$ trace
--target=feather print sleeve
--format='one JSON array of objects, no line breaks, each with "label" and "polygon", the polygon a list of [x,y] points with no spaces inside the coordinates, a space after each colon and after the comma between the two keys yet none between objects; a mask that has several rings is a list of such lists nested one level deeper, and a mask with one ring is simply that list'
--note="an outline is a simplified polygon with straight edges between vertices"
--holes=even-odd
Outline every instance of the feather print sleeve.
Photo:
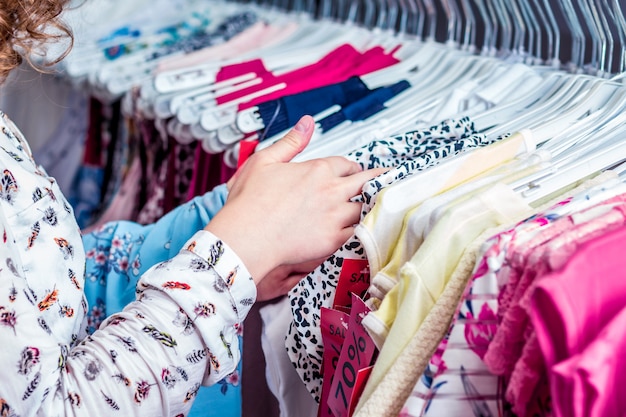
[{"label": "feather print sleeve", "polygon": [[91,334],[108,315],[121,311],[127,304],[135,299],[135,287],[142,274],[154,265],[175,256],[185,243],[197,230],[202,230],[223,206],[228,194],[227,186],[223,184],[204,194],[176,208],[156,222],[148,225],[143,225],[129,221],[119,221],[109,222],[95,230],[82,236],[83,243],[86,254],[85,291],[89,305],[88,318],[88,330]]},{"label": "feather print sleeve", "polygon": [[[139,281],[137,301],[130,304],[120,313],[108,318],[100,329],[70,353],[65,378],[67,384],[66,395],[74,392],[89,396],[95,407],[83,415],[93,415],[102,406],[107,406],[119,416],[148,415],[178,416],[186,414],[201,384],[213,384],[232,372],[239,360],[237,331],[255,298],[255,288],[250,276],[234,254],[219,240],[207,232],[198,232],[179,255],[148,270]],[[93,405],[82,405],[88,409]]]},{"label": "feather print sleeve", "polygon": [[93,335],[87,337],[85,316],[88,308],[84,293],[85,251],[73,213],[54,180],[35,164],[24,140],[9,120],[0,112],[0,339],[3,343],[0,359],[0,415],[14,417],[39,416],[185,416],[201,384],[212,384],[231,372],[239,359],[237,331],[255,298],[256,290],[248,272],[234,252],[213,235],[204,231],[196,233],[176,256],[149,269],[138,282],[137,299],[119,313],[108,318]]}]

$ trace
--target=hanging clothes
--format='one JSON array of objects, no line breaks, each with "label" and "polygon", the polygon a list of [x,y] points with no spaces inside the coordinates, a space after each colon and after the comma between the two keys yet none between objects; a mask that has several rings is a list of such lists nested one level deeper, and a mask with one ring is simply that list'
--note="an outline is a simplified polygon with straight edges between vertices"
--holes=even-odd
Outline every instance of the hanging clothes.
[{"label": "hanging clothes", "polygon": [[[580,196],[596,196],[596,184],[609,189],[607,178],[620,182],[610,168],[626,156],[619,147],[623,128],[624,90],[618,83],[559,71],[556,57],[572,54],[572,66],[603,76],[611,64],[593,33],[593,63],[583,68],[584,50],[550,50],[566,24],[553,26],[551,6],[521,3],[496,9],[516,27],[489,19],[491,11],[479,6],[484,32],[484,49],[475,55],[474,25],[465,25],[466,38],[462,40],[459,22],[446,7],[447,45],[420,38],[435,37],[436,21],[414,39],[332,22],[297,18],[258,6],[219,2],[220,7],[196,4],[157,2],[150,6],[141,0],[142,7],[126,4],[119,13],[110,3],[99,6],[120,21],[112,27],[101,21],[84,34],[93,49],[80,45],[63,66],[75,84],[86,79],[93,94],[101,99],[122,98],[122,109],[101,108],[111,126],[115,117],[127,118],[129,131],[118,137],[92,124],[85,157],[92,178],[81,187],[98,191],[76,199],[77,213],[92,233],[86,236],[92,326],[102,309],[117,311],[133,299],[137,273],[168,257],[223,204],[226,194],[223,185],[250,154],[275,142],[302,114],[313,114],[318,127],[309,145],[294,161],[340,155],[367,167],[389,167],[388,172],[367,183],[353,200],[361,204],[361,219],[349,241],[300,282],[283,302],[260,311],[268,382],[284,414],[314,415],[323,390],[338,380],[325,355],[323,311],[351,315],[354,291],[367,307],[357,323],[376,359],[358,369],[368,376],[344,410],[322,403],[318,412],[360,416],[399,415],[548,415],[551,400],[556,415],[619,415],[622,404],[603,395],[620,376],[607,368],[594,372],[593,354],[619,364],[610,354],[623,342],[616,331],[623,318],[620,309],[605,310],[590,332],[561,297],[582,295],[563,283],[577,278],[576,264],[623,225],[622,191],[585,206]],[[223,379],[228,398],[208,389],[200,404],[238,413],[241,398],[235,384]],[[573,16],[593,14],[582,5],[563,3],[555,16],[574,28],[580,24]],[[618,26],[620,7],[607,4],[596,13]],[[571,331],[579,342],[565,346],[553,336]],[[541,49],[542,27],[550,24],[550,45]],[[119,154],[120,144],[126,145],[127,159]],[[580,277],[592,276],[580,266]],[[122,181],[112,173],[126,172]]]}]

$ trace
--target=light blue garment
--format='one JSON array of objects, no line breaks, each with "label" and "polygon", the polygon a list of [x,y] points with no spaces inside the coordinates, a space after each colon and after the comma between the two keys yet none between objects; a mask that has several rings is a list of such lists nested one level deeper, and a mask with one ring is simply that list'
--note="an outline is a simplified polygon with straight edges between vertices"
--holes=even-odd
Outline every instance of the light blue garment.
[{"label": "light blue garment", "polygon": [[[88,331],[93,332],[107,316],[120,311],[130,302],[135,299],[135,286],[140,276],[152,266],[176,255],[188,239],[196,232],[204,227],[224,205],[228,192],[225,184],[216,187],[211,191],[180,206],[164,216],[158,222],[148,225],[142,225],[128,221],[109,222],[98,230],[83,236],[83,240],[86,254],[85,293],[90,307],[88,313]],[[201,387],[190,413],[188,417],[241,417],[241,387],[240,383],[241,362],[235,373],[228,378],[211,387]],[[239,339],[241,349],[242,340],[241,335]]]}]

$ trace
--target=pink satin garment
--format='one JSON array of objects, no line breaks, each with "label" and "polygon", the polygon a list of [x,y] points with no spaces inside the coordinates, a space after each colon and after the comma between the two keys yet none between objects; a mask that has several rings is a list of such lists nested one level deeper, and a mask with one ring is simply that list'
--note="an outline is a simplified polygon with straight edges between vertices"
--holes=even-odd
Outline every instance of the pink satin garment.
[{"label": "pink satin garment", "polygon": [[[623,253],[626,242],[626,226],[583,244],[569,260],[564,268],[545,277],[537,283],[531,298],[531,317],[548,372],[555,416],[623,416],[626,411],[625,403],[620,398],[624,380],[623,367],[612,367],[616,361],[623,361],[624,335],[623,327],[617,333],[623,333],[618,337],[609,325],[616,319],[623,326],[623,309],[626,304],[626,258]],[[612,340],[616,343],[605,343]],[[594,357],[594,352],[600,356]]]}]

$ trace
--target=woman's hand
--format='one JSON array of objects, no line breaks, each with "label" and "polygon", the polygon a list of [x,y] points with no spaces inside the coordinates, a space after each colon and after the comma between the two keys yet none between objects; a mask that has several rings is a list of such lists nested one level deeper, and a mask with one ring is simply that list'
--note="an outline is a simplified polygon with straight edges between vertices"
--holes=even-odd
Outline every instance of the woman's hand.
[{"label": "woman's hand", "polygon": [[291,164],[291,159],[304,149],[311,137],[314,129],[314,120],[309,116],[304,116],[286,136],[269,147],[252,155],[238,171],[230,185],[230,191],[226,204],[206,227],[234,250],[244,262],[257,284],[271,271],[280,266],[300,264],[327,257],[336,251],[353,233],[353,226],[359,222],[361,203],[350,202],[350,198],[359,194],[364,182],[382,173],[385,169],[362,171],[359,165],[342,157],[332,157]]},{"label": "woman's hand", "polygon": [[292,264],[279,266],[268,273],[263,278],[257,285],[257,301],[268,301],[287,294],[301,280],[318,267],[326,258],[318,259],[307,262],[293,265]]}]

